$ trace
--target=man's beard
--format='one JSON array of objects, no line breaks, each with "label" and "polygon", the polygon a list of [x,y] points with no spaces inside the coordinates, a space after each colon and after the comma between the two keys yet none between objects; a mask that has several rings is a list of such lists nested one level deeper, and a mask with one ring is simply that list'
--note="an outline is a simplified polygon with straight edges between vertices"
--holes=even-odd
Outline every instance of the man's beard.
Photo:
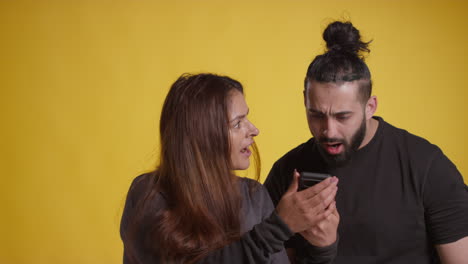
[{"label": "man's beard", "polygon": [[[319,152],[326,162],[331,168],[341,167],[347,164],[351,160],[352,156],[359,148],[361,144],[364,139],[366,132],[366,121],[364,117],[362,122],[358,130],[354,134],[351,138],[350,142],[345,141],[344,139],[334,138],[330,138],[322,137],[317,140]],[[323,147],[322,143],[326,143],[328,142],[337,142],[343,144],[343,152],[339,154],[335,155],[329,154]]]}]

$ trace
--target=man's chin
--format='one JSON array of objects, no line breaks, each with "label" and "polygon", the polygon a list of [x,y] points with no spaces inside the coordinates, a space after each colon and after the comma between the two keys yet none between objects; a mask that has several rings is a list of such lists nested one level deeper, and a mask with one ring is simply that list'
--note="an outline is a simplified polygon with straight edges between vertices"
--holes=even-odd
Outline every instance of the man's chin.
[{"label": "man's chin", "polygon": [[334,156],[336,157],[331,157],[327,159],[327,164],[328,162],[329,166],[333,168],[338,167],[342,167],[348,164],[350,160],[350,158],[343,157],[339,156]]},{"label": "man's chin", "polygon": [[350,157],[348,154],[347,156],[345,151],[339,154],[331,154],[327,152],[327,151],[320,147],[320,151],[319,151],[326,163],[332,168],[338,167],[342,167],[349,163]]}]

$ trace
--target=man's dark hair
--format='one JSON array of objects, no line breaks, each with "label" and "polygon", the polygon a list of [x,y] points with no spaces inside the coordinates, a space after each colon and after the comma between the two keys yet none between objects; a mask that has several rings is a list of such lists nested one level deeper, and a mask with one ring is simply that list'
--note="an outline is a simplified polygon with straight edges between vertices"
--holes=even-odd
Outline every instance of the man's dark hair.
[{"label": "man's dark hair", "polygon": [[323,38],[326,42],[327,50],[324,54],[316,56],[309,66],[304,83],[304,89],[307,89],[307,83],[312,80],[319,82],[349,82],[357,80],[364,80],[360,85],[360,96],[364,103],[371,95],[372,86],[371,75],[369,69],[364,61],[363,53],[371,51],[368,47],[370,42],[365,42],[361,41],[360,32],[349,22],[341,22],[337,21],[328,25],[323,34]]}]

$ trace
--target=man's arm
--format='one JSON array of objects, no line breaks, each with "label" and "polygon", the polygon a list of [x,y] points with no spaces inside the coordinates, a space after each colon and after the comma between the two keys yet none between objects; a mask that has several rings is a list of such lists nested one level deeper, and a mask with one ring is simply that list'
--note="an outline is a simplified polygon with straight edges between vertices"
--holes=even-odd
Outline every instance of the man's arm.
[{"label": "man's arm", "polygon": [[[443,264],[453,264],[462,263],[468,259],[468,237],[465,237],[455,242],[444,244],[436,245],[437,250],[440,258]],[[468,193],[468,184],[466,187]]]},{"label": "man's arm", "polygon": [[466,186],[461,175],[454,164],[439,150],[434,155],[428,170],[424,191],[424,200],[426,219],[426,223],[432,240],[441,260],[443,264],[461,263],[465,263],[468,258],[468,194]]},{"label": "man's arm", "polygon": [[445,244],[437,245],[436,246],[440,259],[443,264],[456,264],[463,263],[468,260],[468,237],[465,237],[455,242]]}]

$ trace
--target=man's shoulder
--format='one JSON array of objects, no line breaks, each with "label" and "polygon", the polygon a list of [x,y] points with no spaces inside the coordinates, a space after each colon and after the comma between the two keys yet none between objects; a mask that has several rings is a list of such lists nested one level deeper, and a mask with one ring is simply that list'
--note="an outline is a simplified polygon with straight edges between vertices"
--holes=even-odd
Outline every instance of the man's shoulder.
[{"label": "man's shoulder", "polygon": [[412,133],[404,129],[397,127],[386,122],[382,120],[382,123],[384,127],[384,138],[391,141],[391,144],[399,147],[404,149],[411,153],[424,154],[421,156],[426,156],[441,151],[439,147],[421,136]]}]

